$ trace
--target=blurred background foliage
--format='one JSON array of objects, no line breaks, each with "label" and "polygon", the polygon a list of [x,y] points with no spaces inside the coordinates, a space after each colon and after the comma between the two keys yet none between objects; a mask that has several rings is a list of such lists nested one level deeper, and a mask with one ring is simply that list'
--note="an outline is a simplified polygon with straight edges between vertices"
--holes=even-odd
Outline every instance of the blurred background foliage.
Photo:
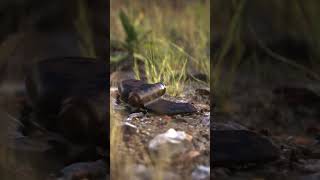
[{"label": "blurred background foliage", "polygon": [[49,33],[72,32],[79,40],[83,55],[92,57],[97,56],[103,59],[107,59],[108,50],[108,26],[106,22],[107,17],[106,9],[107,5],[107,1],[93,0],[73,0],[65,1],[61,0],[49,1],[32,0],[28,1],[24,0],[3,0],[0,4],[0,19],[1,23],[0,38],[0,42],[4,41],[11,35],[33,31],[33,32],[44,33]]},{"label": "blurred background foliage", "polygon": [[[20,119],[24,117],[20,113],[22,102],[15,99],[21,98],[19,93],[25,94],[24,82],[25,70],[34,62],[48,58],[52,58],[64,56],[78,56],[95,57],[107,60],[108,48],[108,27],[106,20],[108,16],[106,8],[107,1],[95,0],[50,0],[46,1],[36,0],[0,0],[0,7],[0,87],[1,91],[0,96],[0,108],[1,126],[0,141],[1,145],[0,152],[0,169],[1,179],[45,179],[38,176],[47,175],[44,169],[54,164],[49,159],[39,152],[34,155],[29,155],[29,150],[25,155],[24,146],[16,142],[21,132],[16,130],[21,124]],[[47,160],[44,164],[40,163],[42,156]],[[6,87],[11,87],[5,92]]]},{"label": "blurred background foliage", "polygon": [[[213,0],[211,12],[211,50],[212,58],[211,77],[215,92],[218,97],[228,97],[233,86],[237,70],[244,64],[251,64],[249,69],[253,72],[258,71],[263,71],[263,73],[272,76],[275,71],[282,71],[275,64],[279,62],[295,70],[291,74],[303,74],[311,79],[319,81],[320,49],[320,25],[317,21],[320,14],[320,2],[315,0],[268,0],[270,1],[258,0],[253,1],[247,0]],[[271,64],[272,68],[263,70],[260,64],[267,62]]]}]

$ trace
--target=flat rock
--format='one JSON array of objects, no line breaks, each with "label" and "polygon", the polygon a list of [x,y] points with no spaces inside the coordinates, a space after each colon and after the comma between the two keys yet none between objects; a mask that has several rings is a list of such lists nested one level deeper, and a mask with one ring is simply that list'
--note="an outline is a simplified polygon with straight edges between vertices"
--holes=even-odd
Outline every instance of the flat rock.
[{"label": "flat rock", "polygon": [[[130,179],[135,180],[150,180],[155,178],[155,174],[159,172],[155,172],[157,171],[153,169],[145,166],[141,164],[137,164],[127,169],[130,169],[132,173],[132,177],[130,177]],[[162,179],[169,180],[180,180],[181,178],[180,176],[174,173],[169,171],[166,171],[161,173]]]},{"label": "flat rock", "polygon": [[149,143],[149,148],[150,152],[153,152],[160,153],[160,151],[166,152],[166,154],[170,157],[174,156],[175,155],[182,154],[187,152],[187,150],[191,148],[191,144],[192,136],[189,135],[183,131],[177,131],[173,129],[170,129],[164,133],[160,134],[159,134],[152,139]]},{"label": "flat rock", "polygon": [[212,137],[213,137],[213,141],[211,145],[211,160],[214,166],[230,166],[239,164],[256,163],[263,163],[275,160],[279,157],[279,150],[267,139],[253,132],[245,130],[215,130],[210,132]]},{"label": "flat rock", "polygon": [[146,106],[146,109],[150,110],[155,113],[160,114],[173,115],[178,114],[195,113],[196,111],[196,110],[194,106],[188,103],[179,103],[170,101],[163,99],[162,99],[157,100],[157,101]]},{"label": "flat rock", "polygon": [[75,163],[68,166],[64,168],[60,171],[61,176],[60,176],[59,180],[64,180],[83,179],[96,179],[106,177],[107,169],[106,163],[102,160],[96,160],[98,161],[90,162],[85,162]]},{"label": "flat rock", "polygon": [[209,180],[210,178],[210,167],[205,166],[201,165],[199,165],[192,173],[192,179],[195,180]]}]

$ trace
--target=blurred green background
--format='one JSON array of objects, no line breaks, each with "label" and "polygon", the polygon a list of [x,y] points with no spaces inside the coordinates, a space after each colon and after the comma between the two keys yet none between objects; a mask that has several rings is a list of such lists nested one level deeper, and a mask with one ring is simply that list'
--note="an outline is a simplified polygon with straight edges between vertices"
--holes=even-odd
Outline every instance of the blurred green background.
[{"label": "blurred green background", "polygon": [[[320,2],[315,0],[267,0],[257,0],[253,1],[247,0],[211,0],[212,7],[211,12],[211,52],[212,56],[211,77],[217,96],[228,96],[232,88],[238,88],[233,86],[236,75],[242,67],[247,66],[247,71],[253,76],[257,76],[256,71],[260,71],[263,76],[268,76],[269,79],[284,76],[299,76],[318,81],[320,80],[319,75],[320,71],[319,67],[320,61],[319,45],[320,41],[320,24],[318,23]],[[292,69],[289,73],[282,67],[285,66]],[[269,68],[261,65],[266,63],[270,64]],[[261,81],[265,77],[261,77]]]}]

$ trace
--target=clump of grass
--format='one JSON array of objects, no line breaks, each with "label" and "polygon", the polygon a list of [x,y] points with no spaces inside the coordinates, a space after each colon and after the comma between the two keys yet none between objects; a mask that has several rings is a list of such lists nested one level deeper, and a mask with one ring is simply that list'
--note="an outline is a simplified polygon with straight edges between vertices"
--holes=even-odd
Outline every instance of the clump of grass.
[{"label": "clump of grass", "polygon": [[[124,42],[127,46],[128,51],[133,51],[133,55],[135,60],[135,73],[137,78],[141,78],[141,72],[138,66],[138,61],[143,61],[145,64],[145,73],[149,82],[162,81],[168,86],[168,93],[172,95],[180,94],[183,89],[187,75],[194,71],[203,73],[210,77],[210,50],[209,46],[210,20],[209,1],[202,2],[194,1],[186,3],[181,2],[179,7],[175,7],[170,3],[167,5],[157,1],[152,3],[140,2],[131,3],[128,1],[111,2],[111,6],[114,4],[111,13],[111,39]],[[115,15],[120,12],[120,18]],[[121,10],[116,8],[121,5]]]},{"label": "clump of grass", "polygon": [[[186,67],[187,63],[187,57],[180,52],[172,48],[169,44],[164,41],[153,41],[148,43],[147,43],[141,48],[140,53],[136,58],[140,60],[144,61],[145,71],[148,82],[153,83],[159,82],[163,82],[167,87],[167,93],[174,96],[181,94],[184,88],[184,83],[186,79],[187,71]],[[139,75],[138,68],[136,64],[135,72]]]}]

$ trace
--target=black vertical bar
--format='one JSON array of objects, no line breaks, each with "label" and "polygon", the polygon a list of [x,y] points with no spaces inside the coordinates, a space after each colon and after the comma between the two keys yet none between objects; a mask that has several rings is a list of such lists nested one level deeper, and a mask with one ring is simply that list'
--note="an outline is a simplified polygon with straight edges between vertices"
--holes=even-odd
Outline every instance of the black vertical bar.
[{"label": "black vertical bar", "polygon": [[[214,28],[213,24],[214,19],[213,14],[214,1],[216,0],[211,0],[210,3],[210,128],[210,167],[212,170],[213,166],[213,161],[212,157],[213,147],[213,143],[214,139],[213,134],[211,128],[213,126],[214,116],[214,92],[213,73],[214,68],[213,52],[212,47],[213,49],[213,28]],[[212,172],[212,171],[213,170],[209,171]]]},{"label": "black vertical bar", "polygon": [[107,109],[108,115],[107,113],[108,128],[109,128],[107,132],[108,132],[109,141],[108,144],[107,149],[109,150],[108,161],[107,159],[108,170],[109,178],[110,176],[110,155],[109,157],[110,153],[110,99],[109,101],[110,95],[110,57],[110,21],[110,1],[108,0],[106,1],[105,1],[107,5],[106,16],[107,17],[105,21],[103,22],[106,22],[106,31],[107,39],[106,44],[107,42],[107,48],[105,49],[106,53],[107,68],[108,72],[107,76],[106,76],[108,80],[107,89],[108,87],[107,95],[108,99],[107,104]]}]

